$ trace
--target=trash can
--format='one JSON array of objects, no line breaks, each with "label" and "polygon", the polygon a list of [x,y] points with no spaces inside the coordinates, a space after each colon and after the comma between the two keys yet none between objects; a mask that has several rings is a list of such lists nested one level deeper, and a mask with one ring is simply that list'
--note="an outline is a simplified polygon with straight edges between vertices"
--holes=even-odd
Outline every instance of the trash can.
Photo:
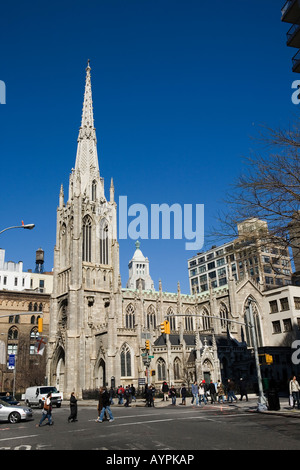
[{"label": "trash can", "polygon": [[269,383],[269,387],[267,395],[268,399],[268,409],[272,411],[275,411],[280,410],[280,403],[279,399],[278,390],[275,383],[271,380]]}]

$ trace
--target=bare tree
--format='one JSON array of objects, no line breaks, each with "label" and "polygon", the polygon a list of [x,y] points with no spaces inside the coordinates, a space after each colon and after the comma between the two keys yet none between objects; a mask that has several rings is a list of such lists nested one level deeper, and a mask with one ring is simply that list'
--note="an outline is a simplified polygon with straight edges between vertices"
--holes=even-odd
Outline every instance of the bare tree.
[{"label": "bare tree", "polygon": [[258,219],[266,221],[268,225],[268,234],[273,243],[277,241],[279,245],[292,248],[295,258],[300,252],[300,159],[299,155],[300,145],[300,126],[296,124],[294,128],[288,130],[264,128],[260,138],[264,145],[262,154],[246,158],[244,171],[233,184],[225,201],[225,210],[218,216],[218,229],[212,231],[211,236],[218,239],[238,236],[237,227],[240,222],[250,219]]}]

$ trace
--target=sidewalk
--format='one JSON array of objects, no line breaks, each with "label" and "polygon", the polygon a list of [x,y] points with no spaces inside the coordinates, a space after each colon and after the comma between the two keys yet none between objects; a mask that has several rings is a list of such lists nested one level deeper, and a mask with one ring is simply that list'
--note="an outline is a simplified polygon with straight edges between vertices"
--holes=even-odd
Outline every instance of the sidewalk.
[{"label": "sidewalk", "polygon": [[[241,409],[247,412],[257,412],[271,415],[279,415],[300,418],[300,410],[291,408],[288,402],[288,397],[280,397],[280,410],[273,411],[273,410],[258,411],[258,396],[254,394],[248,394],[248,401],[238,399],[237,402],[221,404],[216,403],[212,405],[209,400],[207,405],[201,405],[210,409],[222,407],[225,407],[229,409],[232,407]],[[164,401],[160,398],[156,398],[154,402],[154,408],[172,407],[171,400]],[[98,402],[95,400],[78,400],[78,406],[93,406],[97,409]],[[145,407],[146,404],[144,399],[137,398],[136,402],[131,402],[130,407]],[[185,408],[191,408],[196,406],[191,403],[191,398],[187,397]],[[185,405],[181,405],[181,398],[177,398],[176,406],[182,407]],[[124,405],[117,405],[117,400],[115,398],[113,407],[124,407]],[[69,405],[68,401],[64,401],[63,406]],[[197,409],[201,409],[199,406]]]}]

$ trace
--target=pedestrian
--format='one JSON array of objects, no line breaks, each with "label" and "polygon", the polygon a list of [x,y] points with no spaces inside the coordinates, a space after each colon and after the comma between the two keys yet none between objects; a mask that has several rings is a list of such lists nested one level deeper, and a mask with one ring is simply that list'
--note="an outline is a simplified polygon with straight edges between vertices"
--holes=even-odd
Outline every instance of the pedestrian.
[{"label": "pedestrian", "polygon": [[228,379],[227,388],[227,401],[231,401],[232,404],[233,400],[234,399],[237,403],[237,398],[234,393],[235,386],[234,382],[230,379]]},{"label": "pedestrian", "polygon": [[203,380],[199,385],[199,403],[201,407],[201,402],[203,399],[203,401],[206,406],[207,402],[205,387],[205,381]]},{"label": "pedestrian", "polygon": [[77,399],[75,395],[75,392],[72,392],[70,398],[70,415],[68,418],[68,422],[73,422],[77,421]]},{"label": "pedestrian", "polygon": [[200,405],[199,404],[199,398],[198,396],[199,392],[199,388],[196,380],[192,385],[191,390],[193,397],[191,403],[192,404],[193,404],[195,399],[196,403],[196,406]]},{"label": "pedestrian", "polygon": [[51,398],[52,394],[50,391],[47,395],[44,405],[43,410],[42,417],[38,425],[36,426],[40,427],[45,419],[48,419],[48,423],[49,425],[53,425],[54,424],[52,418],[52,409]]},{"label": "pedestrian", "polygon": [[130,405],[129,406],[130,398],[130,392],[128,384],[125,389],[124,395],[125,401],[124,407],[125,405],[125,407],[129,407]]},{"label": "pedestrian", "polygon": [[154,408],[153,392],[152,385],[151,385],[147,387],[146,394],[146,406],[151,407],[153,406]]},{"label": "pedestrian", "polygon": [[171,385],[170,390],[170,394],[172,402],[172,406],[173,404],[175,407],[176,403],[176,390],[174,386],[175,385]]},{"label": "pedestrian", "polygon": [[216,389],[215,385],[212,380],[209,385],[209,389],[208,389],[210,394],[211,400],[211,404],[214,404],[216,401]]},{"label": "pedestrian", "polygon": [[100,390],[100,394],[98,408],[99,416],[97,420],[95,421],[99,422],[103,422],[103,418],[106,411],[108,412],[109,416],[109,422],[113,422],[114,420],[110,407],[109,393],[108,392],[106,388],[107,387],[101,387]]},{"label": "pedestrian", "polygon": [[114,403],[113,399],[115,398],[115,391],[113,387],[111,387],[109,391],[110,403],[110,405],[113,405]]},{"label": "pedestrian", "polygon": [[294,409],[297,402],[297,408],[300,409],[299,397],[299,393],[300,387],[298,382],[296,376],[293,376],[290,381],[289,384],[289,393],[292,397],[293,401],[292,400],[293,406],[292,406]]},{"label": "pedestrian", "polygon": [[133,384],[131,384],[130,390],[131,388],[131,393],[132,401],[133,399],[136,403],[136,398],[135,396],[136,392],[135,388]]},{"label": "pedestrian", "polygon": [[123,385],[120,385],[117,392],[118,394],[118,403],[119,405],[123,405],[123,399],[125,390],[124,389],[122,386]]},{"label": "pedestrian", "polygon": [[167,402],[168,400],[168,395],[169,389],[168,385],[166,381],[164,381],[162,387],[163,397],[162,401],[166,400]]},{"label": "pedestrian", "polygon": [[242,401],[244,395],[246,400],[247,401],[248,401],[247,388],[246,382],[242,379],[244,378],[240,378],[240,401]]},{"label": "pedestrian", "polygon": [[217,387],[218,403],[220,403],[222,399],[222,403],[224,404],[225,402],[224,398],[225,394],[225,391],[223,383],[219,380],[218,383]]},{"label": "pedestrian", "polygon": [[180,394],[182,398],[182,402],[181,405],[186,405],[186,399],[187,391],[184,383],[183,382],[180,390]]}]

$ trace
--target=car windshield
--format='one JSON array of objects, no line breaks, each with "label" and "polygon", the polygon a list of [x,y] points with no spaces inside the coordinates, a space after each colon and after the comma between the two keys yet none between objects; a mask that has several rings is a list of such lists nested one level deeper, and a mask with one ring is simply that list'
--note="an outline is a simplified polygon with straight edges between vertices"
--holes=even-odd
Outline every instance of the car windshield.
[{"label": "car windshield", "polygon": [[57,393],[57,391],[56,387],[41,387],[40,389],[40,393],[42,394],[46,394],[46,393],[48,394],[49,392],[53,393]]},{"label": "car windshield", "polygon": [[8,407],[12,406],[8,403],[0,399],[0,405],[7,407]]}]

